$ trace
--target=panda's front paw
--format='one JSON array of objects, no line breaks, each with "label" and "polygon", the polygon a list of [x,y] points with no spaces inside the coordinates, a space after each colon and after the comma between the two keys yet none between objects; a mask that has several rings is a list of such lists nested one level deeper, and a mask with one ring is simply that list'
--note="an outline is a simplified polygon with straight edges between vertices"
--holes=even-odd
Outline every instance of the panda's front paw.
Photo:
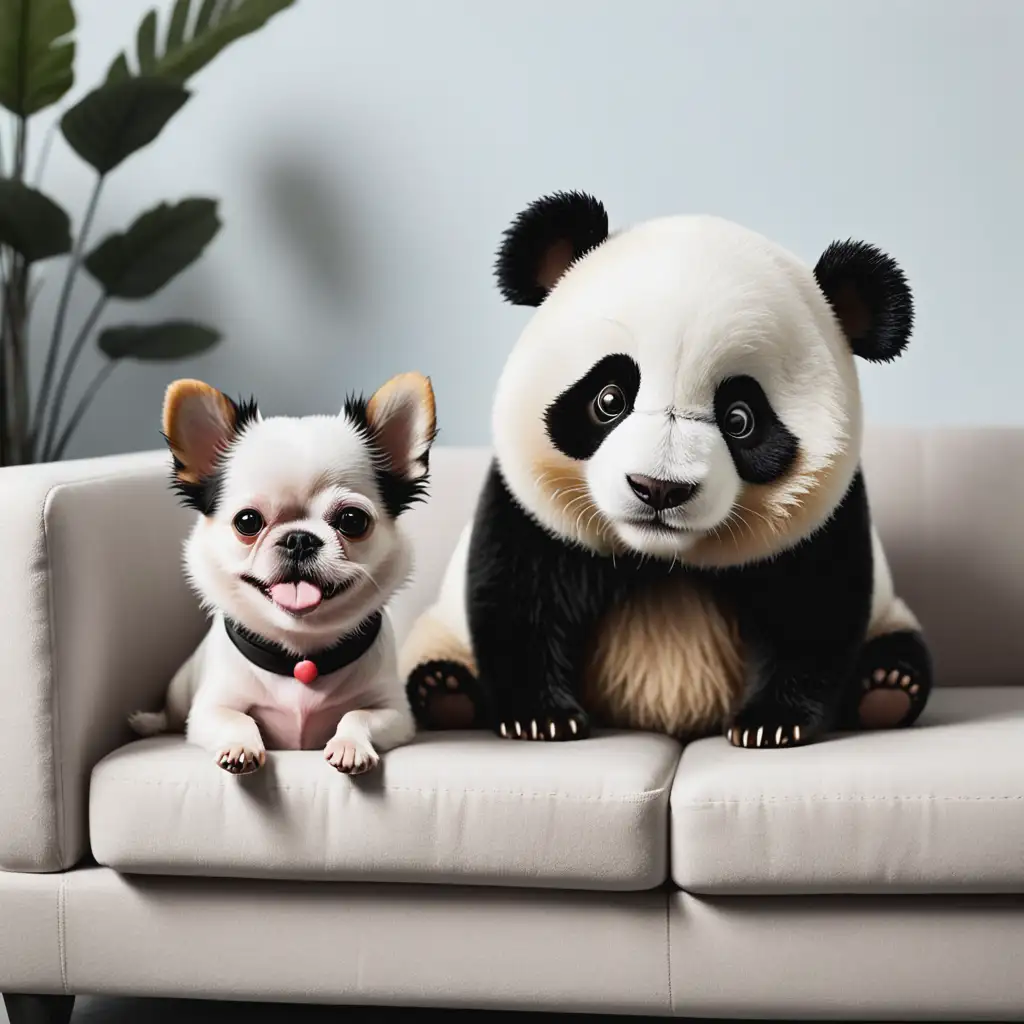
[{"label": "panda's front paw", "polygon": [[813,742],[821,736],[825,730],[826,719],[823,711],[815,708],[796,708],[765,701],[754,703],[741,709],[726,729],[725,736],[733,746],[756,749],[772,749],[805,745]]},{"label": "panda's front paw", "polygon": [[528,703],[512,702],[498,709],[494,727],[500,737],[507,739],[543,741],[569,741],[587,738],[590,733],[590,720],[585,711],[576,703],[565,700],[557,702],[544,700]]}]

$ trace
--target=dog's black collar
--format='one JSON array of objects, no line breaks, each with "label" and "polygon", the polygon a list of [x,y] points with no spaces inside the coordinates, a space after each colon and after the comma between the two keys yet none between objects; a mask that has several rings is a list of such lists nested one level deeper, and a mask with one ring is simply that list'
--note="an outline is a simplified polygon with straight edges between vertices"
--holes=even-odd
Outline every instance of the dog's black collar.
[{"label": "dog's black collar", "polygon": [[369,650],[379,634],[382,623],[382,614],[378,611],[362,622],[353,632],[346,635],[330,647],[304,657],[297,657],[276,643],[256,635],[229,619],[224,618],[226,631],[232,642],[248,661],[260,668],[277,675],[291,676],[308,685],[320,676],[328,675],[355,662]]}]

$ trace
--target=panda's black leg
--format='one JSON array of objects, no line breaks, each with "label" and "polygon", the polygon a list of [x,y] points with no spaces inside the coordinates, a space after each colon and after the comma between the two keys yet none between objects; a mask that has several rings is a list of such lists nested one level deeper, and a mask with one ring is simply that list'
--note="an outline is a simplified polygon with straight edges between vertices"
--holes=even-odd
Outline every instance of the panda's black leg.
[{"label": "panda's black leg", "polygon": [[406,686],[406,693],[414,716],[420,729],[437,730],[485,728],[489,721],[482,689],[474,674],[462,663],[450,660],[431,660],[418,665],[410,674]]},{"label": "panda's black leg", "polygon": [[843,730],[898,728],[912,725],[923,711],[932,687],[932,668],[930,654],[921,634],[917,631],[907,630],[883,634],[868,641],[863,648],[854,677],[849,688],[838,725]]}]

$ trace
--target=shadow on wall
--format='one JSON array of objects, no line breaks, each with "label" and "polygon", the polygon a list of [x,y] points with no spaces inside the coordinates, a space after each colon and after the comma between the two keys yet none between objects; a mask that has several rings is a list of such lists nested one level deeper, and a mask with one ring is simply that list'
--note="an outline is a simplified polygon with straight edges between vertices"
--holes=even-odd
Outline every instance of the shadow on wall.
[{"label": "shadow on wall", "polygon": [[[226,231],[234,231],[264,253],[243,293],[232,290],[233,279],[217,247],[166,290],[141,304],[114,303],[98,326],[186,317],[208,323],[222,333],[222,342],[203,356],[175,363],[122,363],[99,395],[66,453],[71,459],[110,449],[95,438],[122,434],[117,452],[161,447],[159,416],[165,389],[173,379],[192,376],[205,379],[234,396],[254,395],[265,402],[267,415],[337,411],[330,408],[308,408],[310,393],[308,366],[336,366],[338,347],[352,346],[354,367],[367,357],[350,340],[364,335],[359,326],[370,284],[362,279],[357,218],[347,213],[353,207],[337,176],[309,153],[291,144],[255,154],[250,164],[252,196],[243,206],[260,214],[244,223],[235,196],[221,202]],[[79,283],[72,301],[71,318],[83,319],[94,299],[92,283]],[[102,365],[102,357],[93,346],[83,355],[77,384],[80,389]],[[116,225],[129,213],[112,206],[104,210],[104,220]],[[72,389],[67,406],[73,408],[80,390]],[[148,426],[129,435],[130,425]]]},{"label": "shadow on wall", "polygon": [[358,247],[349,244],[355,233],[355,216],[348,216],[348,209],[339,206],[339,188],[311,156],[277,150],[267,163],[256,170],[259,208],[266,210],[268,222],[280,240],[283,249],[293,257],[297,279],[308,287],[311,296],[321,301],[351,310],[356,308],[360,294]]}]

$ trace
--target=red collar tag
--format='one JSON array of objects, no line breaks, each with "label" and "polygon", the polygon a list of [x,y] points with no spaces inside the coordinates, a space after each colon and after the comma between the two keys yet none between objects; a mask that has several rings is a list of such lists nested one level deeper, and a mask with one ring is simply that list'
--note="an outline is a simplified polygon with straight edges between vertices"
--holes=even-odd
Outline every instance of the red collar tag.
[{"label": "red collar tag", "polygon": [[312,684],[318,677],[319,673],[316,664],[310,660],[303,660],[295,665],[293,672],[294,678],[306,685]]}]

